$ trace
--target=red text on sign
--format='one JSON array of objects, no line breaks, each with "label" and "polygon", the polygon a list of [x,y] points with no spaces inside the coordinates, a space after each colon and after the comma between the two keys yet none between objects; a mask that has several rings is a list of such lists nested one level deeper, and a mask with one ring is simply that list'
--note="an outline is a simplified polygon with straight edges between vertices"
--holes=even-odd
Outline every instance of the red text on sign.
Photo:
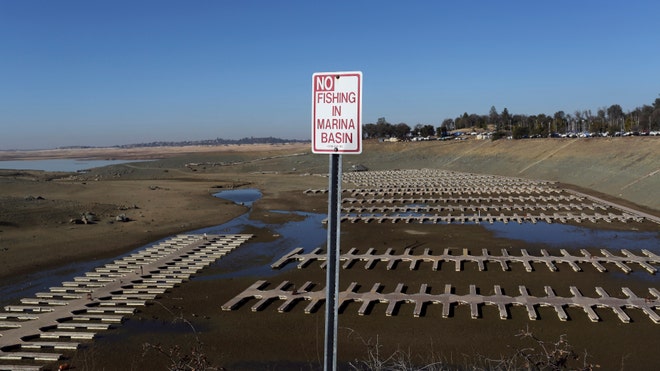
[{"label": "red text on sign", "polygon": [[334,76],[330,75],[320,75],[315,77],[315,91],[334,91]]},{"label": "red text on sign", "polygon": [[352,130],[356,129],[355,123],[353,119],[333,118],[318,118],[316,124],[316,128],[319,130],[327,130],[331,129],[338,130]]},{"label": "red text on sign", "polygon": [[356,103],[356,92],[316,92],[316,103],[323,103],[327,104],[334,103]]},{"label": "red text on sign", "polygon": [[330,132],[325,132],[321,133],[321,143],[328,144],[332,144],[353,143],[353,134],[351,133],[341,132],[339,131],[334,133]]}]

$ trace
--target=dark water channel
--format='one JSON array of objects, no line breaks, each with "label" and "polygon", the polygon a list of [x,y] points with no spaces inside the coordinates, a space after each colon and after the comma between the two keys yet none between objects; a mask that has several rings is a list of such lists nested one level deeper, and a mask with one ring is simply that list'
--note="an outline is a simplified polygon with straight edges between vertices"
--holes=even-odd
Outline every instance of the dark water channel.
[{"label": "dark water channel", "polygon": [[552,247],[569,249],[598,248],[617,250],[623,249],[636,250],[646,249],[660,255],[660,232],[617,231],[587,228],[563,224],[539,222],[537,224],[527,223],[520,224],[516,223],[497,223],[484,225],[486,229],[495,232],[495,236],[499,238],[522,240],[529,243],[542,243]]},{"label": "dark water channel", "polygon": [[[295,247],[303,247],[307,252],[317,247],[325,246],[326,232],[322,222],[326,215],[312,213],[281,211],[270,211],[274,213],[292,214],[294,221],[278,224],[266,224],[260,221],[250,219],[250,208],[248,212],[222,225],[186,232],[190,234],[241,234],[247,228],[267,229],[277,236],[274,241],[261,243],[248,241],[239,248],[213,264],[214,271],[220,273],[192,278],[208,280],[244,276],[269,276],[279,273],[270,268],[271,264]],[[67,281],[113,261],[159,243],[162,239],[141,247],[122,255],[112,258],[73,263],[57,268],[20,277],[7,284],[0,287],[0,307],[15,302],[22,298],[33,297],[37,292],[48,291],[50,287],[59,286],[63,281]],[[263,196],[258,189],[240,189],[220,192],[214,195],[251,208],[252,204]],[[295,266],[291,266],[284,269],[290,269]]]},{"label": "dark water channel", "polygon": [[51,172],[83,172],[88,170],[94,168],[127,163],[138,162],[148,162],[153,160],[101,160],[79,159],[46,159],[42,160],[22,160],[0,161],[0,169],[21,170],[41,170]]},{"label": "dark water channel", "polygon": [[[267,224],[261,221],[250,219],[250,211],[253,203],[262,197],[258,189],[240,189],[216,193],[216,197],[227,199],[250,208],[246,213],[222,225],[187,232],[191,234],[239,234],[251,228],[270,231],[273,235],[273,240],[269,242],[247,242],[229,254],[213,264],[212,274],[201,273],[192,280],[212,280],[246,276],[265,277],[276,275],[281,271],[271,269],[270,265],[283,255],[298,247],[302,247],[307,252],[319,247],[326,248],[327,231],[322,223],[327,214],[271,210],[272,213],[291,214],[291,220],[280,224]],[[641,255],[641,249],[646,249],[660,255],[660,232],[611,231],[559,224],[549,224],[540,222],[536,224],[526,223],[505,223],[482,224],[483,227],[495,233],[496,238],[522,240],[535,245],[545,245],[549,248],[564,248],[570,252],[585,248],[607,249],[616,255],[620,249],[627,249],[636,254]],[[24,297],[32,297],[37,292],[46,291],[50,288],[117,259],[158,243],[163,240],[159,240],[117,257],[70,264],[62,267],[25,276],[17,279],[13,282],[0,287],[0,306],[15,302]],[[660,276],[649,274],[635,266],[632,275],[639,278],[656,282],[660,281]],[[296,264],[291,264],[283,269],[292,269]]]},{"label": "dark water channel", "polygon": [[[493,231],[496,238],[501,238],[525,241],[527,243],[555,249],[565,248],[571,254],[581,256],[580,249],[590,250],[596,255],[601,255],[597,250],[604,249],[615,255],[622,255],[619,250],[626,249],[636,255],[643,256],[642,250],[645,249],[660,256],[660,232],[619,231],[587,228],[583,227],[556,223],[550,224],[543,222],[538,222],[537,224],[527,223],[520,224],[516,223],[497,223],[484,225],[487,230]],[[608,275],[615,278],[628,279],[637,279],[654,282],[660,282],[660,275],[651,275],[639,266],[635,264],[629,264],[633,271],[627,274],[617,269],[609,271]],[[530,254],[538,254],[529,249]]]},{"label": "dark water channel", "polygon": [[[250,276],[264,277],[278,274],[280,270],[272,270],[269,266],[294,248],[301,247],[308,251],[318,247],[322,247],[326,245],[327,232],[322,222],[327,214],[271,210],[270,213],[277,213],[288,214],[292,216],[291,221],[280,224],[266,224],[260,221],[250,219],[250,212],[246,213],[223,225],[198,230],[192,233],[225,234],[242,233],[247,227],[267,229],[276,237],[274,241],[266,242],[247,242],[239,248],[214,263],[214,274],[197,276],[192,280],[211,280],[235,277]],[[240,190],[224,191],[214,195],[223,198],[249,207],[261,197],[261,193],[255,189],[238,189]],[[295,265],[291,265],[283,269],[291,269]]]}]

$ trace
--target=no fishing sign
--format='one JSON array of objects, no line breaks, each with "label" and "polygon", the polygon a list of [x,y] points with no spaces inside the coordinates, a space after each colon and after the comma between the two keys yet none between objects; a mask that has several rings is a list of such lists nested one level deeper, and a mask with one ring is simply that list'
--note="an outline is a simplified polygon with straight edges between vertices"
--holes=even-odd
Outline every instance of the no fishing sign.
[{"label": "no fishing sign", "polygon": [[362,147],[362,72],[357,71],[349,72],[321,72],[313,74],[312,123],[312,152],[319,154],[361,154]]}]

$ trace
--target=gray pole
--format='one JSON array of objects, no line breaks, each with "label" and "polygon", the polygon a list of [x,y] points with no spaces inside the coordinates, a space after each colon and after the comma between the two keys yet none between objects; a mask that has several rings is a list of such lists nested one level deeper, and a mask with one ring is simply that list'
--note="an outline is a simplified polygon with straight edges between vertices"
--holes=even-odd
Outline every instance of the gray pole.
[{"label": "gray pole", "polygon": [[330,161],[329,195],[328,208],[328,219],[327,228],[328,228],[326,277],[327,275],[326,289],[325,357],[324,355],[325,364],[324,371],[333,371],[337,369],[337,322],[338,312],[339,260],[340,252],[340,224],[341,202],[341,181],[342,173],[341,154],[330,154]]}]

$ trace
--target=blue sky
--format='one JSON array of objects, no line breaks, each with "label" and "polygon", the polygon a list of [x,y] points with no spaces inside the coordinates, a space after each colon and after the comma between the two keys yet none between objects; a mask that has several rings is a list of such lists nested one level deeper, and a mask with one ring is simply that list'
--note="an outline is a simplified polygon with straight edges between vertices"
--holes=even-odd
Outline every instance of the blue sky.
[{"label": "blue sky", "polygon": [[660,92],[660,3],[655,1],[405,1],[147,1],[0,0],[0,150],[46,148],[79,145],[100,146],[146,142],[271,136],[309,140],[311,132],[311,79],[313,72],[358,70],[363,72],[363,123],[370,123],[383,116],[391,123],[439,125],[444,119],[467,113],[487,114],[491,106],[514,113],[533,114],[592,109],[619,103],[625,111],[653,102]]}]

